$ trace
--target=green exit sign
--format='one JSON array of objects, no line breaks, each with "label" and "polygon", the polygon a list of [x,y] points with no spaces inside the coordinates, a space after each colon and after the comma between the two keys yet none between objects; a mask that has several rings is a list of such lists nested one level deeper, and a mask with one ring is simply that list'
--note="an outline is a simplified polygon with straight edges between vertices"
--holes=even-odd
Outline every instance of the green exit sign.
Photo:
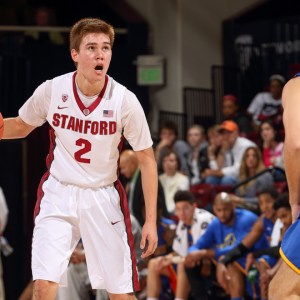
[{"label": "green exit sign", "polygon": [[138,84],[143,85],[159,85],[163,83],[163,75],[162,68],[158,67],[140,67],[138,71]]},{"label": "green exit sign", "polygon": [[154,85],[158,86],[164,84],[164,59],[162,56],[156,55],[140,55],[142,56],[138,56],[137,63],[137,81],[138,85],[150,85],[154,86]]}]

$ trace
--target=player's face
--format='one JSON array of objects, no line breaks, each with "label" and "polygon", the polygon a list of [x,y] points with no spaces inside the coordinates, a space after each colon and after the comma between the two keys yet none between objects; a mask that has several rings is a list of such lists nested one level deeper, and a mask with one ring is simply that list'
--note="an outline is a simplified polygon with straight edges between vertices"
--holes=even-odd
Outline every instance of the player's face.
[{"label": "player's face", "polygon": [[228,224],[232,222],[234,218],[234,209],[232,204],[230,203],[218,203],[220,204],[215,204],[213,208],[215,214],[222,224]]},{"label": "player's face", "polygon": [[272,219],[275,213],[273,206],[275,200],[268,194],[262,194],[260,195],[259,196],[259,206],[261,213],[263,213],[267,219]]},{"label": "player's face", "polygon": [[193,217],[195,209],[195,204],[192,204],[187,201],[180,201],[175,204],[175,213],[179,220],[183,222],[186,225],[192,225],[193,221]]},{"label": "player's face", "polygon": [[199,128],[192,128],[188,130],[187,140],[188,142],[191,147],[198,147],[202,140],[202,134]]},{"label": "player's face", "polygon": [[84,79],[91,83],[104,80],[104,79],[109,67],[112,55],[112,51],[109,36],[103,33],[89,33],[84,36],[81,42],[78,53],[74,48],[71,52],[72,58],[77,64],[77,69],[78,75],[84,76]]},{"label": "player's face", "polygon": [[281,221],[286,229],[287,228],[292,224],[292,217],[291,210],[288,209],[284,207],[282,207],[277,210],[277,216]]}]

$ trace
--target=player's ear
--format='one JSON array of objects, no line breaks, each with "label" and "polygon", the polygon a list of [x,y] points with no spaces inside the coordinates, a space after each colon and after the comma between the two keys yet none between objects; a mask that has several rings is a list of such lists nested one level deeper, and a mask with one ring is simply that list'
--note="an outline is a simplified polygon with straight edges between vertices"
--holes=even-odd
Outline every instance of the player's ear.
[{"label": "player's ear", "polygon": [[72,49],[71,52],[71,56],[73,61],[77,63],[78,61],[78,52],[74,49]]}]

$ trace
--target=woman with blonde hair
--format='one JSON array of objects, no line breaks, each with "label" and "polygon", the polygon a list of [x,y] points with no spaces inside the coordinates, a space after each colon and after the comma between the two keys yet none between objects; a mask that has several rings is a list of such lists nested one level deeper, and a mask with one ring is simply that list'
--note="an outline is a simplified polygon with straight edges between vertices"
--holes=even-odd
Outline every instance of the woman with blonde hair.
[{"label": "woman with blonde hair", "polygon": [[[257,195],[261,190],[274,185],[273,176],[269,172],[265,172],[242,185],[235,191],[236,197],[235,201],[240,204],[249,204],[258,205],[258,200]],[[262,159],[262,155],[260,149],[257,147],[248,147],[243,156],[240,168],[239,177],[239,181],[240,183],[258,174],[266,169]]]}]

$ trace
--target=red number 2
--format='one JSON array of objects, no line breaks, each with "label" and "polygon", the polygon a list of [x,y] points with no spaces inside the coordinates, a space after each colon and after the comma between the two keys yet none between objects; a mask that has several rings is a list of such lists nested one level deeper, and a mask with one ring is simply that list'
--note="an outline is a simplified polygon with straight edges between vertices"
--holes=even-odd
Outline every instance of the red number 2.
[{"label": "red number 2", "polygon": [[76,141],[76,145],[82,147],[81,149],[74,153],[74,156],[77,161],[83,163],[90,163],[90,159],[88,158],[83,158],[82,156],[87,153],[91,151],[91,143],[87,140],[81,138]]}]

